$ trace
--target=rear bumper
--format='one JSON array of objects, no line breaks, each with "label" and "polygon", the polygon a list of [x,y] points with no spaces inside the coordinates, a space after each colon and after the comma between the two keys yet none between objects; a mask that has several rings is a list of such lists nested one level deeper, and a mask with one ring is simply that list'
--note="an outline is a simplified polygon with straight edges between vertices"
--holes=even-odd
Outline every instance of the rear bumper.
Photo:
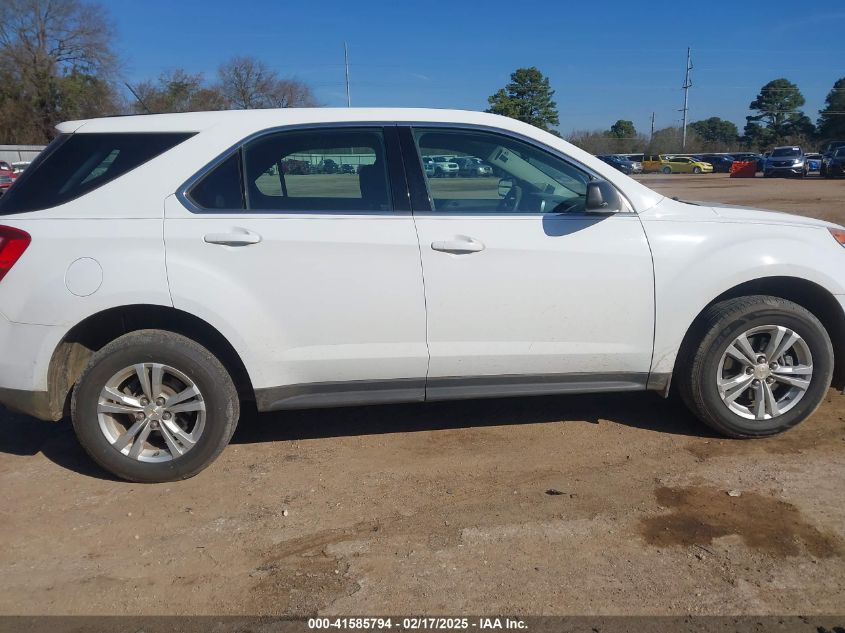
[{"label": "rear bumper", "polygon": [[10,410],[28,415],[43,420],[53,420],[55,417],[51,411],[51,405],[48,392],[30,391],[0,388],[0,404]]},{"label": "rear bumper", "polygon": [[54,351],[62,339],[65,332],[64,328],[11,322],[0,313],[0,403],[11,409],[42,419],[57,419],[57,412],[50,410],[48,379],[50,362]]}]

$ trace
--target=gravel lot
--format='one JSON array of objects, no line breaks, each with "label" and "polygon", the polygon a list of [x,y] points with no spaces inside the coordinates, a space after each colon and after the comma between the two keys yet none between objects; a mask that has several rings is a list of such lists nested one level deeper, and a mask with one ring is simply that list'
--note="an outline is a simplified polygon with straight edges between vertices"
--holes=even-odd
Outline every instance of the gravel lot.
[{"label": "gravel lot", "polygon": [[[0,554],[0,613],[33,614],[482,614],[688,614],[841,613],[845,604],[845,397],[833,392],[812,420],[783,436],[766,440],[734,441],[716,438],[676,403],[651,394],[600,395],[342,409],[247,416],[221,459],[196,478],[176,484],[138,485],[114,481],[85,458],[67,422],[50,424],[0,411],[0,521],[5,529]],[[774,208],[845,222],[845,181],[731,180],[720,174],[696,176],[641,176],[641,180],[671,196]]]}]

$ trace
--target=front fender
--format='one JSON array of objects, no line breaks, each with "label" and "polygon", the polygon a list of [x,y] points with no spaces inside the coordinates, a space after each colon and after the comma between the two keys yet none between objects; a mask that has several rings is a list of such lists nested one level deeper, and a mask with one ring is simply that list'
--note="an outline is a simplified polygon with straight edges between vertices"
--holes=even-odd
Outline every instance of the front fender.
[{"label": "front fender", "polygon": [[770,223],[743,223],[719,221],[679,221],[642,218],[653,254],[655,274],[655,340],[651,372],[655,374],[671,374],[681,344],[688,329],[698,315],[715,299],[741,284],[770,277],[791,277],[809,281],[825,289],[833,295],[845,295],[845,252],[830,236],[825,227],[802,227]]}]

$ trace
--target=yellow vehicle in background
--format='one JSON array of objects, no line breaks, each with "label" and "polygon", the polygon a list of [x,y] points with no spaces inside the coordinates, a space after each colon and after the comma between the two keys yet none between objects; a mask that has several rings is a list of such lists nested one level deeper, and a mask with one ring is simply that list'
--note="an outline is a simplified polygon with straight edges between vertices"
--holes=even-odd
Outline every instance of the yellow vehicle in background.
[{"label": "yellow vehicle in background", "polygon": [[678,173],[692,173],[696,174],[713,172],[713,166],[709,163],[697,160],[693,158],[683,156],[661,155],[644,155],[642,163],[644,172],[660,172],[665,174]]}]

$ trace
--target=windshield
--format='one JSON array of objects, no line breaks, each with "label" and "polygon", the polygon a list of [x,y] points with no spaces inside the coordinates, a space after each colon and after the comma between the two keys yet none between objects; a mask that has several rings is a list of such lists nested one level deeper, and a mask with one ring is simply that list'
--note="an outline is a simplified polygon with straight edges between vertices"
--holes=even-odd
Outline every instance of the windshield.
[{"label": "windshield", "polygon": [[845,146],[841,147],[842,148],[837,149],[834,155],[837,157],[845,157]]},{"label": "windshield", "polygon": [[773,150],[771,157],[796,157],[801,155],[800,149],[796,148],[780,148]]}]

